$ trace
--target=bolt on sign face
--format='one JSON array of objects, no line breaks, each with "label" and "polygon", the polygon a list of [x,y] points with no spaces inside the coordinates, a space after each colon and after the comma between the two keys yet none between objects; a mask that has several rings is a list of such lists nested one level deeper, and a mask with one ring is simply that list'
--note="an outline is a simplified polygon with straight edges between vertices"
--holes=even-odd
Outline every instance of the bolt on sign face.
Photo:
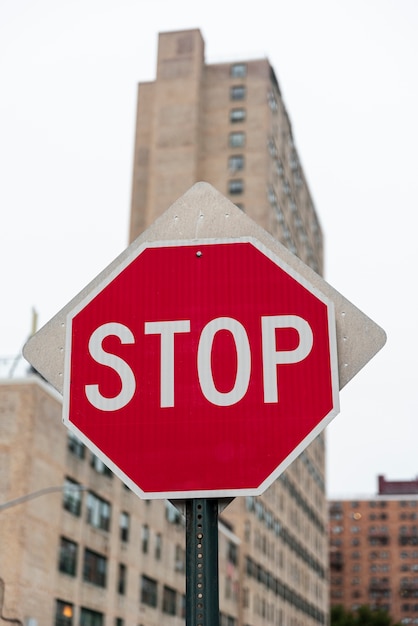
[{"label": "bolt on sign face", "polygon": [[338,374],[333,303],[254,238],[228,240],[208,239],[143,244],[68,314],[66,328],[66,361],[64,375],[64,423],[100,456],[104,462],[139,495],[146,498],[225,497],[262,493],[338,412]]}]

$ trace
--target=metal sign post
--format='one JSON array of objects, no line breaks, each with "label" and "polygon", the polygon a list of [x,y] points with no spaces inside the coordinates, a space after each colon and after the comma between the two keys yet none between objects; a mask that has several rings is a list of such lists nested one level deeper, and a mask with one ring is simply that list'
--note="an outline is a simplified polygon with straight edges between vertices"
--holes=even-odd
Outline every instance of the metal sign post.
[{"label": "metal sign post", "polygon": [[218,511],[219,503],[218,499],[189,499],[185,501],[186,523],[186,626],[219,626],[219,583],[218,550]]}]

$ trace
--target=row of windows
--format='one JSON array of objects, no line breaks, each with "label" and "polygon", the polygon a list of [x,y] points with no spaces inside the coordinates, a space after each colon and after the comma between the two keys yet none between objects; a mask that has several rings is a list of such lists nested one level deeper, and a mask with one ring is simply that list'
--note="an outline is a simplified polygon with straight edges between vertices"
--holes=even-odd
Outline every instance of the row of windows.
[{"label": "row of windows", "polygon": [[253,578],[284,600],[291,604],[323,625],[325,622],[325,614],[316,607],[311,604],[296,592],[283,583],[270,572],[262,566],[254,561],[249,557],[246,557],[246,572],[248,576]]},{"label": "row of windows", "polygon": [[[148,554],[150,549],[151,537],[149,526],[147,524],[143,524],[141,528],[141,548],[143,554]],[[155,538],[154,555],[156,560],[160,560],[162,552],[162,537],[161,533],[156,533]]]},{"label": "row of windows", "polygon": [[[107,579],[107,558],[85,547],[84,552],[82,576],[83,581],[93,584],[100,587],[106,587]],[[75,542],[65,537],[60,537],[58,568],[60,572],[73,576],[77,575],[78,555],[78,547]]]},{"label": "row of windows", "polygon": [[[314,524],[318,531],[324,534],[325,532],[325,527],[322,521],[312,507],[308,503],[286,474],[282,474],[280,478],[281,482],[285,487],[291,497],[301,509],[306,517]],[[305,454],[304,462],[308,469],[309,470],[313,465]]]},{"label": "row of windows", "polygon": [[[296,233],[299,240],[306,251],[307,263],[316,271],[318,271],[318,264],[312,247],[301,218],[297,210],[296,203],[292,197],[290,185],[283,175],[281,183],[284,194],[288,197],[287,201],[290,210],[293,214],[293,222],[296,229]],[[293,254],[297,254],[297,248],[289,228],[286,222],[284,214],[280,205],[273,187],[270,186],[267,191],[267,197],[274,211],[281,228],[282,237],[286,246]],[[320,479],[322,484],[320,487],[323,492],[323,480]],[[277,160],[276,165],[281,162]],[[279,167],[276,168],[279,172]]]},{"label": "row of windows", "polygon": [[[60,599],[55,599],[55,619],[54,626],[73,626],[75,623],[75,607],[73,603],[64,601]],[[168,615],[179,615],[185,618],[185,597],[181,595],[181,605],[177,608],[177,591],[168,587],[164,587],[163,591],[162,610]],[[105,614],[85,607],[80,607],[79,614],[79,626],[104,626],[105,622]],[[236,620],[227,616],[223,619],[221,614],[220,626],[236,626]],[[123,618],[117,617],[114,621],[114,626],[125,626],[125,622]]]},{"label": "row of windows", "polygon": [[[370,513],[368,517],[369,521],[383,520],[387,520],[389,515],[385,512],[382,513]],[[343,515],[341,511],[330,510],[330,519],[335,520],[339,520],[343,519]],[[358,520],[362,518],[362,514],[359,512],[355,512],[350,514],[350,518]],[[407,519],[407,514],[402,513],[399,517],[402,519]],[[417,514],[413,513],[411,519],[416,519],[415,516]]]},{"label": "row of windows", "polygon": [[[74,618],[75,608],[73,604],[56,598],[55,605],[55,626],[72,626],[75,622]],[[104,614],[81,606],[79,616],[79,626],[104,626]],[[115,626],[124,626],[124,621],[120,618],[115,618]]]},{"label": "row of windows", "polygon": [[[230,86],[230,101],[240,101],[245,100],[247,93],[246,86],[242,84]],[[233,174],[244,169],[244,157],[241,155],[233,155],[229,157],[228,164],[229,171]],[[229,136],[229,146],[233,148],[245,147],[245,132],[232,132]],[[244,184],[243,180],[228,180],[228,193],[231,195],[238,195],[244,193]],[[245,78],[247,74],[247,65],[240,63],[231,65],[230,74],[232,78]],[[246,110],[243,108],[235,108],[230,111],[229,118],[231,123],[242,122],[246,120]]]},{"label": "row of windows", "polygon": [[273,530],[277,536],[279,536],[281,527],[281,525],[279,521],[264,504],[261,500],[253,496],[246,496],[246,509],[251,512],[254,512],[258,520],[263,521],[268,530]]},{"label": "row of windows", "polygon": [[[107,584],[108,570],[108,561],[106,557],[87,548],[84,549],[83,568],[82,575],[83,581],[99,587],[105,588]],[[78,547],[76,543],[64,537],[61,536],[59,556],[59,571],[70,575],[75,576],[77,572],[77,559]],[[173,589],[167,586],[163,586],[162,595],[162,611],[167,614],[174,615],[178,614],[184,617],[184,607],[183,596]],[[158,599],[158,582],[142,574],[141,580],[140,599],[142,603],[153,607],[157,607]],[[118,563],[117,592],[121,595],[126,594],[127,574],[126,564]]]},{"label": "row of windows", "polygon": [[[229,135],[229,146],[232,148],[241,148],[245,146],[246,135],[242,130],[238,132],[231,132]],[[233,173],[244,170],[244,157],[241,155],[230,155],[228,163],[229,172]],[[243,101],[246,97],[246,86],[242,84],[230,86],[230,101]],[[230,179],[228,182],[228,187],[227,191],[229,195],[241,195],[244,191],[244,181],[241,179]],[[229,115],[229,119],[230,123],[243,123],[246,119],[246,109],[242,107],[231,108]],[[247,74],[247,68],[246,64],[232,64],[230,72],[231,78],[245,78]]]},{"label": "row of windows", "polygon": [[[83,570],[83,580],[98,585],[96,586],[106,587],[107,565],[107,559],[102,555],[98,554],[85,547],[84,555]],[[73,576],[77,576],[78,554],[78,544],[69,538],[62,536],[60,539],[58,569],[63,573]],[[175,571],[181,572],[185,570],[185,551],[183,547],[177,544],[175,547],[175,556],[174,565]],[[118,576],[117,581],[118,592],[123,595],[125,592],[127,573],[125,565],[121,563],[118,567]],[[162,542],[161,535],[157,534],[156,539],[160,539],[156,542],[155,549],[155,559],[160,560],[162,552]],[[148,546],[143,547],[143,551],[148,551]],[[237,558],[235,554],[229,558]]]},{"label": "row of windows", "polygon": [[[418,525],[401,525],[398,531],[401,536],[411,536],[418,537]],[[371,535],[386,534],[390,531],[387,525],[376,526],[372,525],[367,528],[363,528]],[[335,525],[331,527],[331,532],[335,534],[343,533],[345,527],[341,525]],[[360,526],[354,525],[349,528],[351,533],[359,533],[361,530]],[[362,515],[358,514],[359,518],[354,519],[359,519]],[[354,517],[357,514],[353,514]],[[332,519],[336,519],[335,517]]]},{"label": "row of windows", "polygon": [[[305,466],[309,474],[321,491],[323,493],[325,493],[325,482],[322,476],[315,465],[309,457],[305,450],[300,456],[300,460]],[[320,437],[319,440],[323,445],[323,443]]]},{"label": "row of windows", "polygon": [[[111,504],[106,500],[89,490],[86,497],[86,517],[88,524],[96,528],[106,531],[110,531],[111,515]],[[76,516],[80,516],[82,511],[82,501],[84,488],[76,481],[68,477],[64,480],[63,499],[63,508]],[[129,535],[129,514],[125,512],[121,512],[119,521],[120,533],[120,539],[123,541],[128,541]]]},{"label": "row of windows", "polygon": [[[389,572],[390,568],[389,564],[385,563],[386,564],[381,564],[377,565],[377,564],[370,565],[369,570],[372,573],[385,572]],[[360,572],[361,570],[361,566],[358,562],[352,566],[351,571],[354,572]]]},{"label": "row of windows", "polygon": [[[384,513],[371,513],[368,517],[370,521],[385,520],[389,517],[387,513],[383,512]],[[334,509],[330,509],[329,517],[332,520],[338,521],[343,519],[343,515],[342,511]],[[358,512],[350,513],[350,518],[357,520],[362,519],[362,514]],[[405,515],[404,513],[400,516]]]},{"label": "row of windows", "polygon": [[[185,612],[186,602],[185,595],[168,586],[164,585],[162,588],[162,599],[161,604],[162,612],[168,615],[178,615],[181,617],[185,617]],[[159,586],[157,581],[145,575],[142,575],[141,580],[141,602],[156,609],[158,605]]]},{"label": "row of windows", "polygon": [[410,536],[400,536],[399,539],[399,545],[404,546],[411,545],[418,545],[418,536],[414,535]]},{"label": "row of windows", "polygon": [[[418,589],[418,578],[414,577],[403,577],[400,582],[401,588],[403,590],[414,589]],[[390,584],[389,578],[385,577],[379,578],[373,577],[369,579],[369,584],[371,587],[376,586],[384,587],[385,586],[389,586]],[[341,576],[337,577],[331,577],[331,584],[336,585],[342,585],[344,581]],[[357,577],[353,577],[351,580],[351,585],[358,585],[362,584],[361,578]]]},{"label": "row of windows", "polygon": [[[232,148],[241,148],[245,146],[246,138],[245,132],[241,131],[238,131],[229,133],[229,146]],[[246,109],[242,107],[238,107],[230,110],[229,115],[229,119],[231,123],[243,123],[246,119]],[[233,101],[244,100],[246,96],[246,89],[245,85],[233,85],[230,89],[230,99]],[[244,170],[244,161],[242,155],[232,155],[229,160],[229,170],[233,172]],[[230,180],[228,183],[228,193],[231,195],[236,195],[244,193],[244,180]],[[271,92],[268,97],[268,101],[273,111],[278,111],[278,105],[273,93]]]},{"label": "row of windows", "polygon": [[[382,572],[390,572],[390,565],[386,563],[381,564],[373,564],[369,566],[369,571],[373,573]],[[406,564],[402,564],[399,569],[402,572],[407,572],[409,571],[414,572],[418,572],[418,562],[410,565]],[[352,566],[352,570],[357,572],[361,571],[361,565],[357,563]],[[356,558],[360,558],[359,553],[356,553]]]},{"label": "row of windows", "polygon": [[[69,451],[75,456],[80,459],[86,459],[86,446],[79,440],[77,436],[70,432],[67,438],[67,446]],[[112,478],[113,474],[111,470],[95,455],[91,452],[90,463],[91,467],[97,472],[108,477]]]},{"label": "row of windows", "polygon": [[[96,528],[106,531],[110,531],[111,521],[111,504],[93,492],[89,491],[86,497],[86,519],[88,524]],[[63,508],[76,516],[80,516],[82,511],[82,497],[83,489],[81,485],[72,479],[67,477],[64,482],[63,499]],[[130,533],[130,517],[127,512],[121,511],[119,517],[119,537],[122,542],[128,542]],[[142,532],[142,546],[143,552],[147,552],[149,539],[149,530],[147,534],[147,527],[143,527]],[[156,550],[158,552],[158,544],[162,537],[157,535],[156,540],[157,545]]]},{"label": "row of windows", "polygon": [[325,579],[325,570],[321,563],[310,554],[303,545],[298,542],[291,534],[286,528],[282,528],[280,535],[283,540],[298,557],[306,563],[321,579]]},{"label": "row of windows", "polygon": [[401,581],[401,585],[406,586],[412,586],[410,585],[417,586],[418,588],[418,577],[402,577]]},{"label": "row of windows", "polygon": [[[291,550],[322,578],[325,578],[325,571],[322,565],[290,534],[288,530],[282,527],[278,519],[274,517],[270,511],[265,506],[261,500],[253,496],[246,496],[246,507],[248,511],[253,511],[260,521],[264,521],[267,527],[275,532],[276,536],[280,536],[285,543],[289,546]],[[285,484],[289,484],[288,479]]]},{"label": "row of windows", "polygon": [[[383,525],[379,527],[371,526],[367,529],[363,529],[357,525],[352,525],[347,529],[350,533],[354,534],[358,534],[363,530],[367,530],[368,534],[369,543],[371,543],[371,540],[375,538],[380,536],[387,540],[389,538],[385,536],[389,533],[388,527]],[[331,534],[340,534],[344,532],[345,528],[341,525],[335,525],[330,528]],[[409,531],[411,535],[415,535],[414,531]],[[416,533],[417,538],[418,537],[418,533]]]},{"label": "row of windows", "polygon": [[[275,608],[274,603],[268,603],[264,597],[260,597],[256,594],[254,598],[254,613],[267,620],[273,623],[275,614]],[[277,614],[277,618],[279,618],[279,613],[280,612],[276,611]]]},{"label": "row of windows", "polygon": [[[418,508],[418,499],[413,500],[398,500],[398,506],[403,508],[408,507],[414,508]],[[368,502],[369,508],[386,508],[389,502],[385,500],[373,500]],[[332,501],[330,504],[330,509],[343,511],[343,503],[340,501]],[[351,501],[351,508],[359,508],[359,501]]]}]

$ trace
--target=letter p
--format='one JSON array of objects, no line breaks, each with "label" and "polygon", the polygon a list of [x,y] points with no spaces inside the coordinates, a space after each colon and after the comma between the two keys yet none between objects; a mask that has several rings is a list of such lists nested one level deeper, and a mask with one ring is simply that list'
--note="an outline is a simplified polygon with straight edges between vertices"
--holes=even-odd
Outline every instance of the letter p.
[{"label": "letter p", "polygon": [[[264,386],[264,403],[276,403],[279,401],[278,394],[278,379],[277,366],[281,364],[292,364],[297,363],[305,359],[309,354],[313,345],[313,335],[312,330],[307,321],[300,317],[295,315],[285,315],[281,316],[265,316],[261,317],[262,331],[263,384]],[[276,338],[275,331],[280,328],[291,328],[297,330],[299,337],[299,344],[294,350],[276,351]]]}]

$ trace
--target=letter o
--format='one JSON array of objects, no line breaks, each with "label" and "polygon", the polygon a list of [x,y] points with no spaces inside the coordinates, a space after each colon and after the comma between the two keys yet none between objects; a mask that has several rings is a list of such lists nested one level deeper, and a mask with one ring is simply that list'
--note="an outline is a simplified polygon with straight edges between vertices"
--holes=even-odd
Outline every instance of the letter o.
[{"label": "letter o", "polygon": [[[250,379],[251,369],[251,352],[248,337],[245,329],[243,325],[235,319],[228,317],[222,317],[211,320],[203,329],[199,341],[197,359],[198,375],[200,385],[202,392],[208,401],[215,405],[222,406],[229,406],[234,404],[241,400],[247,391]],[[237,355],[237,368],[234,386],[229,392],[220,392],[215,386],[212,373],[211,362],[211,356],[214,337],[221,330],[227,330],[232,334],[235,344]]]}]

